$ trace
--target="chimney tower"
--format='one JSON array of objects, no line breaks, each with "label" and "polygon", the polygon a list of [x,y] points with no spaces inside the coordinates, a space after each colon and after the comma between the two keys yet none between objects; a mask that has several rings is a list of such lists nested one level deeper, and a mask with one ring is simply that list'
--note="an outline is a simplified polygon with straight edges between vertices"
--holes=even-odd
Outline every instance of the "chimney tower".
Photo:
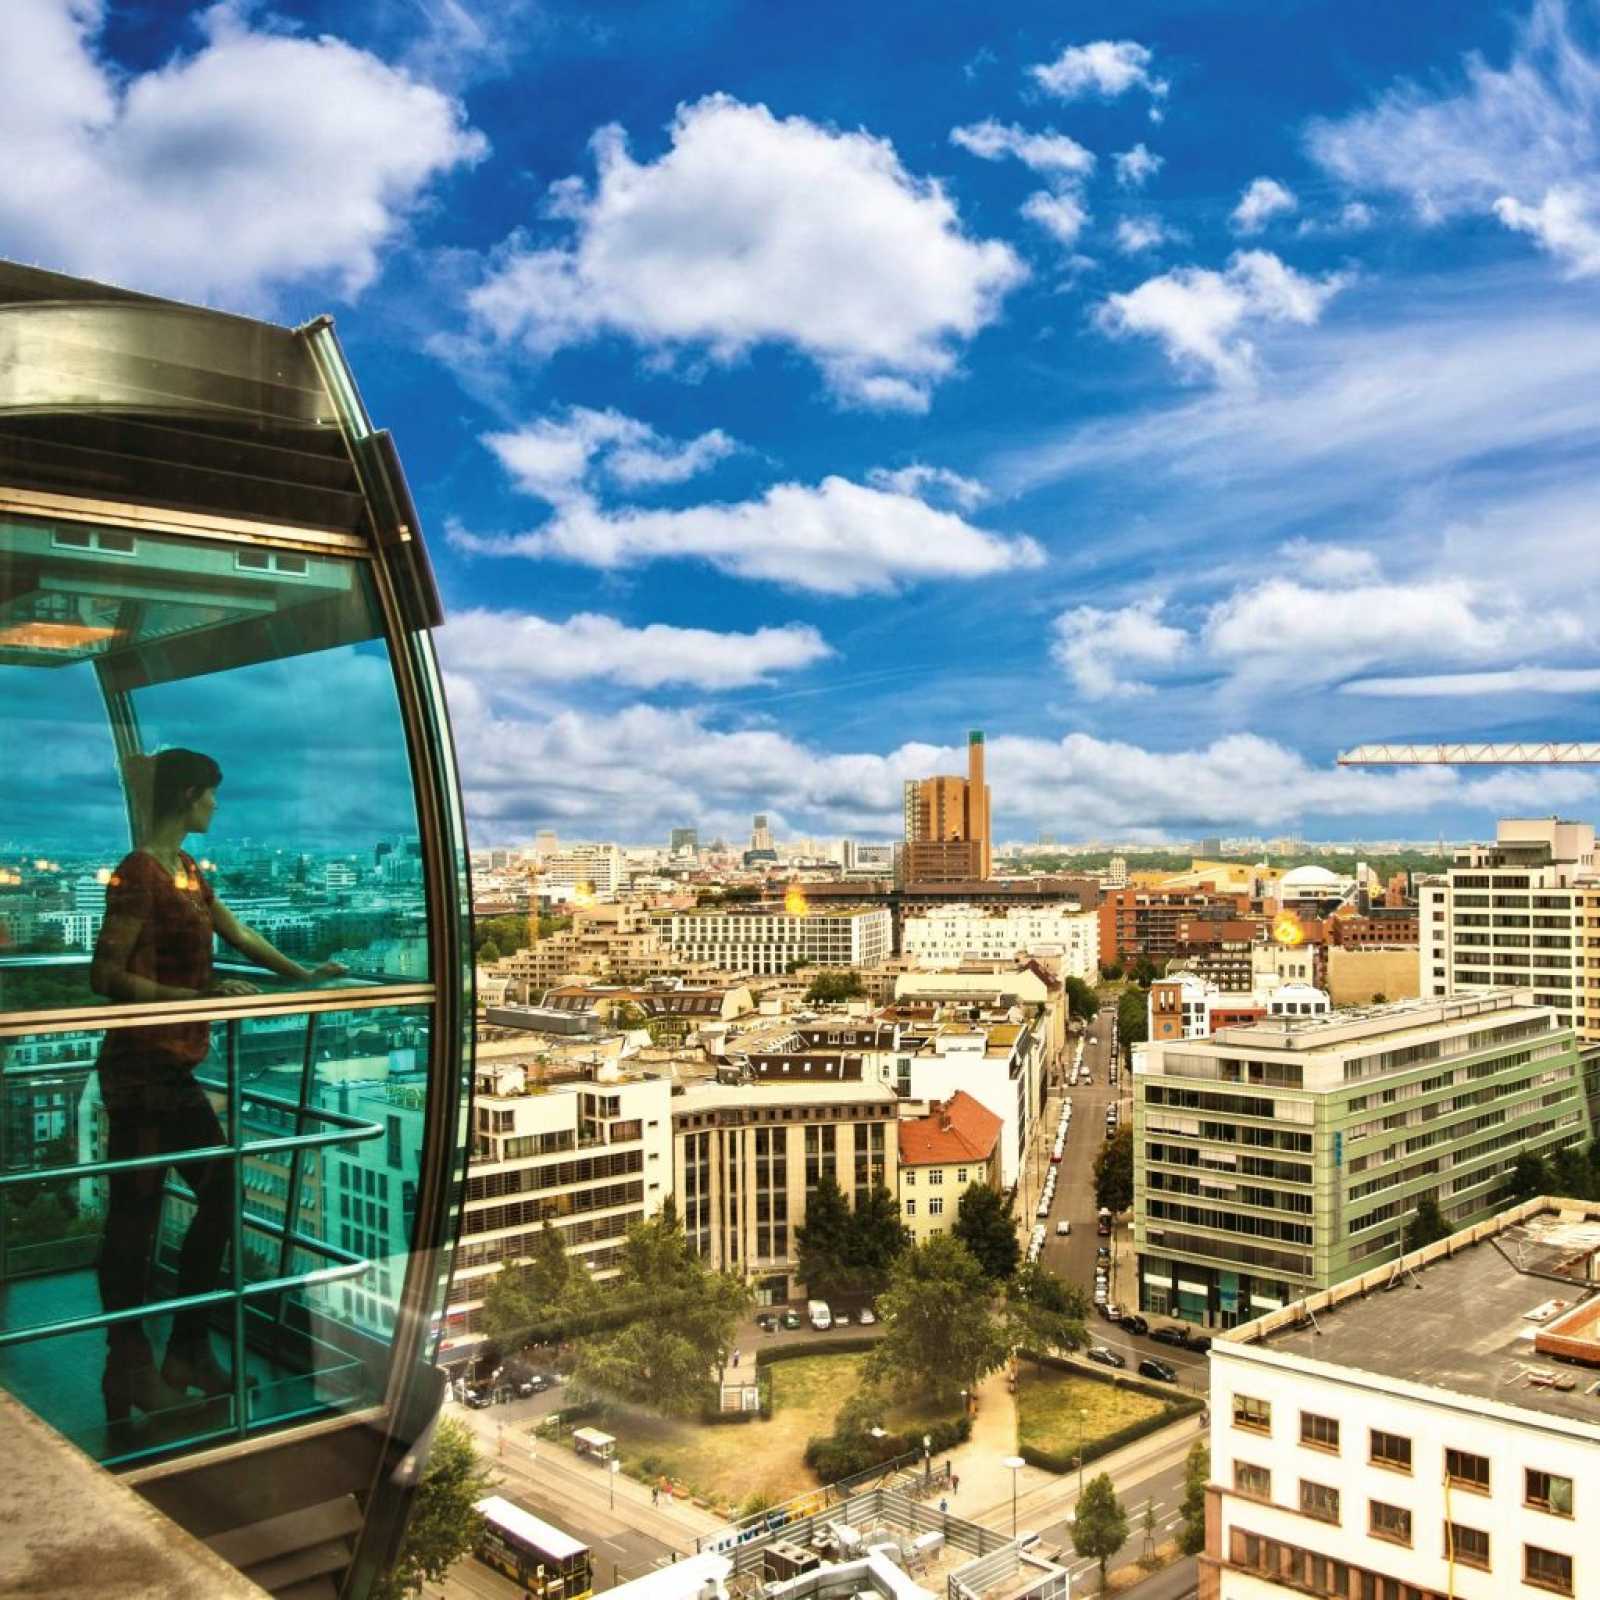
[{"label": "chimney tower", "polygon": [[971,730],[969,734],[968,752],[967,807],[967,838],[978,846],[976,861],[979,878],[988,879],[991,874],[990,798],[985,776],[985,746],[983,730]]}]

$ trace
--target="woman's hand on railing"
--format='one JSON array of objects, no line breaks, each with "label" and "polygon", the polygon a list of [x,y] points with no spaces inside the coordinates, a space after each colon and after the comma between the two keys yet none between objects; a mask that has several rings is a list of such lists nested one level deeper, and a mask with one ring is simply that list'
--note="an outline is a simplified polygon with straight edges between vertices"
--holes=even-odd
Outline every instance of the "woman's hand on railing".
[{"label": "woman's hand on railing", "polygon": [[216,979],[203,993],[205,997],[234,997],[252,995],[261,992],[256,985],[244,979],[223,977]]}]

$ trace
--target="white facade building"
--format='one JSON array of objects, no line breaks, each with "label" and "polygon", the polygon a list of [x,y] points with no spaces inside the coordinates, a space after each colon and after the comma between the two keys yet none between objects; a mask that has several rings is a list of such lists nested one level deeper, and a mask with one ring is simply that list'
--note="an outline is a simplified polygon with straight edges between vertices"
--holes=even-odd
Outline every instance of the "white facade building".
[{"label": "white facade building", "polygon": [[1595,1297],[1600,1205],[1538,1199],[1356,1280],[1217,1337],[1210,1352],[1212,1481],[1199,1583],[1201,1600],[1273,1600],[1290,1594],[1416,1600],[1512,1600],[1519,1596],[1600,1596],[1600,1408],[1589,1391],[1600,1378],[1600,1298]]},{"label": "white facade building", "polygon": [[587,897],[602,900],[614,899],[625,882],[626,865],[623,853],[616,844],[576,844],[545,857],[539,890],[553,899],[571,901]]},{"label": "white facade building", "polygon": [[797,964],[836,968],[876,966],[888,958],[893,934],[888,907],[856,907],[844,909],[812,910],[800,916],[761,908],[736,911],[698,910],[663,912],[651,917],[657,931],[673,952],[687,960],[707,962],[724,971],[762,975],[785,975]]},{"label": "white facade building", "polygon": [[1036,954],[1060,960],[1060,975],[1092,982],[1098,978],[1099,948],[1099,914],[1065,905],[1009,908],[1001,912],[968,905],[941,906],[905,919],[902,930],[902,951],[909,960],[928,968],[959,965],[963,960],[1010,960],[1020,955]]}]

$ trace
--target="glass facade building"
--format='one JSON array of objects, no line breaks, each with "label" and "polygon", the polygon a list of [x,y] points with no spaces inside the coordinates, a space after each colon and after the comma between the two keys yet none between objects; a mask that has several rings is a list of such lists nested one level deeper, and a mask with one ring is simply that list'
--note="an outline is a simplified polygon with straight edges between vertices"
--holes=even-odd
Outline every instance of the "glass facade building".
[{"label": "glass facade building", "polygon": [[[470,902],[458,781],[431,634],[441,611],[393,442],[370,424],[330,322],[292,330],[143,297],[0,262],[0,1386],[202,1539],[274,1527],[242,1545],[281,1559],[317,1545],[328,1583],[359,1597],[393,1554],[442,1390],[434,1356],[462,1198],[471,1080]],[[222,777],[172,794],[170,750],[198,751]],[[128,1352],[168,1350],[158,1384]]]}]

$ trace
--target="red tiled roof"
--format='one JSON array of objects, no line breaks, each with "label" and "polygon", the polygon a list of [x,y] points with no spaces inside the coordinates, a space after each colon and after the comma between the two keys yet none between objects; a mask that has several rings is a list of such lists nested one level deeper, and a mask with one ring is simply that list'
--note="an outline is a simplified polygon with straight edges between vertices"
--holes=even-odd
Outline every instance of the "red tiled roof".
[{"label": "red tiled roof", "polygon": [[958,1090],[945,1104],[923,1117],[901,1120],[898,1125],[899,1157],[902,1165],[922,1165],[964,1161],[981,1162],[990,1160],[1002,1126],[1002,1119],[965,1092]]}]

